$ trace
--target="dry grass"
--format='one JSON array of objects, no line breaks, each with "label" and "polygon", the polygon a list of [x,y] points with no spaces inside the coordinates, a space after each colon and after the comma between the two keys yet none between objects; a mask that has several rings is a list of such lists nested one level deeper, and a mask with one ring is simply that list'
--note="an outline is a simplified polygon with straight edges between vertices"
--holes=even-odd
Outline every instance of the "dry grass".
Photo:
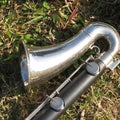
[{"label": "dry grass", "polygon": [[[96,21],[101,21],[106,22],[112,25],[120,32],[120,11],[119,13],[120,5],[120,0],[89,0],[85,2],[77,0],[78,1],[70,0],[61,0],[49,1],[45,2],[41,0],[37,0],[35,1],[31,0],[27,1],[23,0],[20,1],[14,0],[14,2],[11,0],[1,0],[0,3],[0,65],[0,120],[22,120],[30,114],[44,99],[46,94],[50,94],[56,87],[60,85],[65,78],[69,75],[71,71],[77,67],[74,65],[66,71],[61,74],[44,85],[43,85],[38,88],[31,89],[26,93],[23,88],[21,80],[20,73],[18,58],[18,41],[23,39],[26,44],[31,44],[39,46],[42,46],[54,44],[61,42],[74,35],[75,34],[88,23]],[[66,111],[65,115],[61,116],[60,120],[119,120],[120,118],[120,65],[113,71],[106,70],[105,72],[96,83],[91,87]],[[70,15],[75,8],[75,6],[78,6],[78,13],[76,17],[68,24],[66,30],[64,27]],[[116,55],[119,59],[120,54]]]}]

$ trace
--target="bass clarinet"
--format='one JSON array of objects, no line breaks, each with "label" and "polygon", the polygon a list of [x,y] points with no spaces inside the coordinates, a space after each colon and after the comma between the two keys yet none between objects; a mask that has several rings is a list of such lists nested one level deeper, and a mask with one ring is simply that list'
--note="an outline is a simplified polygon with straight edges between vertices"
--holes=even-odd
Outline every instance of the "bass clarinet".
[{"label": "bass clarinet", "polygon": [[[69,40],[59,45],[46,48],[40,48],[34,47],[30,48],[25,46],[24,42],[20,42],[19,46],[20,56],[20,60],[21,74],[23,82],[26,88],[27,87],[31,86],[35,83],[39,83],[44,81],[50,79],[59,73],[64,70],[73,63],[73,61],[77,59],[81,56],[90,48],[97,48],[99,53],[96,58],[92,58],[94,57],[92,55],[71,74],[58,88],[41,103],[25,120],[57,120],[76,99],[89,87],[96,81],[99,76],[103,73],[106,68],[108,68],[112,70],[120,63],[120,59],[114,59],[115,55],[119,52],[120,48],[120,36],[116,29],[105,23],[97,22],[89,25],[78,33],[77,35],[73,37]],[[94,45],[96,41],[97,41],[103,38],[107,41],[108,45],[109,46],[107,50],[103,52],[100,52],[100,48],[99,47]],[[73,77],[79,72],[77,71],[80,71],[77,77]]]}]

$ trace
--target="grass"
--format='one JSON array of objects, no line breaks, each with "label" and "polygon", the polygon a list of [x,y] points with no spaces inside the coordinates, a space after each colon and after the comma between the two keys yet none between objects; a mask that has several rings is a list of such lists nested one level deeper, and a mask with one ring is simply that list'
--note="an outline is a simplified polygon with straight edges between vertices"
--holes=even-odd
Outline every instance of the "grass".
[{"label": "grass", "polygon": [[[77,33],[81,29],[91,22],[98,21],[106,22],[114,26],[120,34],[120,14],[119,12],[120,4],[119,0],[96,0],[82,1],[77,3],[71,1],[57,0],[53,1],[35,0],[37,1],[29,0],[13,0],[1,0],[0,3],[0,120],[22,120],[30,114],[44,99],[46,94],[49,94],[64,81],[67,76],[79,65],[79,61],[74,64],[67,70],[51,80],[44,85],[42,85],[38,88],[34,88],[30,89],[27,93],[24,91],[23,86],[21,81],[19,65],[18,58],[18,44],[19,40],[23,40],[27,44],[39,46],[43,46],[56,44],[64,41]],[[65,114],[61,116],[60,120],[119,120],[120,118],[120,65],[113,71],[106,70],[105,72],[93,86],[92,86],[79,98],[75,102],[66,112]],[[79,13],[71,20],[65,30],[64,28],[70,15],[77,5]],[[118,53],[117,57],[120,58],[120,53]]]}]

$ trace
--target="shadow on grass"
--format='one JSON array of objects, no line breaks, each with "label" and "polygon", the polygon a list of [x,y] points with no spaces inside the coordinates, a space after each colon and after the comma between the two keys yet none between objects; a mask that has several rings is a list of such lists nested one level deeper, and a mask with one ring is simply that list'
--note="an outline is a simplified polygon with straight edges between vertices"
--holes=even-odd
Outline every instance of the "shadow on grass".
[{"label": "shadow on grass", "polygon": [[0,89],[1,87],[0,93],[1,93],[0,97],[6,96],[10,96],[21,93],[23,90],[24,92],[23,88],[23,84],[21,78],[19,65],[19,61],[17,57],[16,59],[14,59],[10,61],[8,61],[0,62]]},{"label": "shadow on grass", "polygon": [[105,22],[113,26],[120,32],[120,11],[119,13],[120,7],[120,1],[118,0],[90,0],[88,4],[85,6],[83,6],[83,10],[85,14],[84,14],[86,17],[86,19],[92,22],[100,21],[101,22]]}]

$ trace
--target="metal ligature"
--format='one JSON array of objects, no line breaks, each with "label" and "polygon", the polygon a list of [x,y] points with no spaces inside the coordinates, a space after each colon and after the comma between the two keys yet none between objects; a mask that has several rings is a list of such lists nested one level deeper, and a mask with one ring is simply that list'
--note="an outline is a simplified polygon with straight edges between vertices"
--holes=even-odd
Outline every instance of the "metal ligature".
[{"label": "metal ligature", "polygon": [[[85,91],[88,87],[94,83],[99,76],[103,73],[106,68],[108,68],[112,70],[120,63],[119,59],[115,60],[114,58],[117,53],[119,52],[120,48],[120,37],[116,29],[109,25],[105,23],[101,23],[97,22],[99,23],[94,23],[89,25],[84,29],[80,31],[77,35],[71,38],[70,40],[63,43],[59,45],[50,47],[48,48],[27,48],[23,42],[20,42],[19,48],[20,54],[20,63],[22,80],[23,80],[25,86],[28,87],[30,86],[28,85],[32,85],[37,82],[41,82],[50,79],[64,70],[69,66],[77,59],[81,56],[90,48],[94,47],[95,42],[103,38],[106,40],[109,46],[107,50],[103,52],[100,52],[100,49],[97,45],[96,48],[98,49],[98,53],[96,58],[95,59],[92,55],[85,60],[62,84],[50,95],[42,102],[42,104],[37,107],[25,120],[55,120],[59,118],[61,114],[63,114],[70,105]],[[77,72],[82,68],[80,67],[83,67],[78,76],[74,77]]]}]

